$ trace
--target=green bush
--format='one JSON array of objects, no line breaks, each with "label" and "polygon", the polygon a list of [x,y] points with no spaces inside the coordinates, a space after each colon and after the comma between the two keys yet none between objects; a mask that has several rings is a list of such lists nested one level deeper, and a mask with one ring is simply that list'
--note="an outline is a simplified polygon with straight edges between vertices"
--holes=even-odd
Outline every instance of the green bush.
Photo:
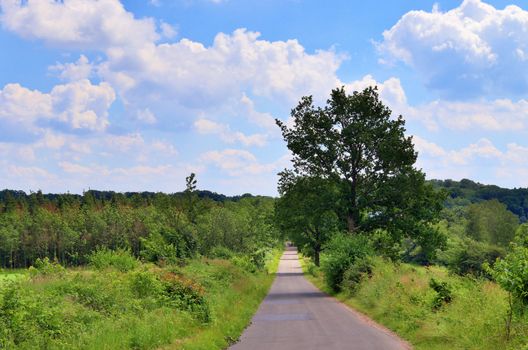
[{"label": "green bush", "polygon": [[246,271],[251,273],[255,273],[257,271],[257,267],[249,256],[245,255],[240,255],[242,256],[234,256],[231,260],[231,261],[234,265],[239,267]]},{"label": "green bush", "polygon": [[505,256],[505,251],[503,248],[485,243],[475,241],[471,239],[467,239],[463,241],[463,246],[454,253],[451,261],[449,261],[448,266],[451,271],[461,275],[470,274],[476,276],[489,277],[489,276],[483,267],[484,262],[485,263],[491,264],[498,258]]},{"label": "green bush", "polygon": [[150,272],[145,270],[146,271],[137,271],[131,274],[130,279],[130,287],[134,295],[139,298],[153,297],[156,298],[161,294],[162,290],[162,285],[156,275]]},{"label": "green bush", "polygon": [[223,246],[216,246],[212,248],[210,253],[209,254],[210,257],[220,259],[227,259],[225,260],[231,259],[234,255],[233,251],[230,250],[230,249]]},{"label": "green bush", "polygon": [[447,282],[440,282],[431,277],[429,285],[436,293],[432,303],[432,309],[436,310],[440,309],[443,305],[450,303],[452,300],[452,290]]},{"label": "green bush", "polygon": [[372,270],[373,266],[371,260],[367,257],[363,257],[357,259],[352,263],[348,269],[346,269],[343,275],[343,279],[340,286],[341,289],[353,293],[357,290],[362,280],[366,277],[370,277],[372,274]]},{"label": "green bush", "polygon": [[189,311],[199,320],[205,323],[211,321],[211,315],[210,308],[205,296],[205,291],[201,285],[185,277],[171,273],[166,273],[161,276],[161,280],[168,303],[175,307],[185,309]]},{"label": "green bush", "polygon": [[265,267],[267,260],[271,258],[271,249],[267,248],[261,248],[254,251],[250,254],[250,259],[252,263],[253,263],[257,270],[263,270]]},{"label": "green bush", "polygon": [[114,268],[122,272],[126,272],[132,270],[137,267],[139,263],[137,259],[133,256],[129,250],[119,249],[114,251],[107,248],[100,248],[92,253],[88,258],[90,265],[99,270],[110,268]]},{"label": "green bush", "polygon": [[358,260],[373,255],[373,249],[367,237],[359,234],[352,235],[348,234],[336,234],[330,241],[325,248],[325,253],[322,260],[321,268],[324,273],[327,285],[334,291],[339,291],[343,280],[344,273],[348,269]]},{"label": "green bush", "polygon": [[50,261],[48,257],[42,258],[44,259],[37,258],[33,265],[29,268],[29,272],[31,277],[51,275],[61,275],[65,273],[65,268],[55,261]]}]

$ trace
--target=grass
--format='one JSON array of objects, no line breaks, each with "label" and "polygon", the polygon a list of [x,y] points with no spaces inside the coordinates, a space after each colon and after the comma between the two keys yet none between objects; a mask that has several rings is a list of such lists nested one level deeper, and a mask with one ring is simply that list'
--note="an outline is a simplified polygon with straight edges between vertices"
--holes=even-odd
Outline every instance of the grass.
[{"label": "grass", "polygon": [[[167,266],[162,268],[148,264],[140,264],[128,272],[114,268],[99,270],[88,268],[68,269],[59,273],[33,274],[31,279],[26,271],[14,273],[2,272],[0,282],[0,348],[43,349],[223,349],[238,339],[266,294],[273,280],[281,252],[276,251],[268,260],[265,270],[251,273],[227,260],[202,258],[189,261],[185,266]],[[14,277],[19,275],[28,277]]]},{"label": "grass", "polygon": [[[338,299],[389,328],[408,341],[418,350],[455,349],[495,350],[500,349],[528,349],[528,316],[518,318],[515,323],[512,338],[508,342],[505,335],[505,319],[507,311],[507,293],[496,284],[485,280],[452,275],[444,268],[435,266],[425,267],[403,264],[395,264],[376,257],[372,276],[363,280],[358,289],[353,293],[345,291],[335,294]],[[437,293],[429,286],[430,278],[447,283],[452,292],[452,301],[436,309],[432,306]],[[302,259],[304,272],[311,270],[306,276],[318,287],[328,293],[333,294],[326,286],[321,272],[306,259]]]}]

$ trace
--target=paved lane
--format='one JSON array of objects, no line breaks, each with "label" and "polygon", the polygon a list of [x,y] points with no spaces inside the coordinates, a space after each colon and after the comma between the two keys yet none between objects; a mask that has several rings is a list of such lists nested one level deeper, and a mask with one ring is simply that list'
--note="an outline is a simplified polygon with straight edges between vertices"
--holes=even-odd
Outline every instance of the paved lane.
[{"label": "paved lane", "polygon": [[284,253],[281,259],[277,276],[268,295],[253,318],[252,323],[243,334],[239,342],[231,347],[232,350],[292,350],[299,349],[308,350],[312,349],[337,350],[345,349],[358,350],[394,350],[409,349],[399,339],[362,318],[342,304],[321,292],[304,278],[295,248],[291,248]]}]

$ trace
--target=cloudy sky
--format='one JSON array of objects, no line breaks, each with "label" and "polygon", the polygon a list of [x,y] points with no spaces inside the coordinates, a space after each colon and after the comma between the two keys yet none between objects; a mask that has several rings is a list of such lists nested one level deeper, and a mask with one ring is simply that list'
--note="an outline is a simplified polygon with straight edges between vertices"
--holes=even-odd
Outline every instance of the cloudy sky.
[{"label": "cloudy sky", "polygon": [[528,187],[528,7],[524,1],[439,0],[343,1],[293,0],[61,0],[0,0],[0,188],[79,193],[90,188],[121,191],[182,191],[186,175],[196,171],[199,187],[227,194],[276,194],[276,173],[289,165],[289,155],[273,118],[285,120],[301,96],[311,95],[322,104],[332,88],[345,85],[349,92],[377,84],[383,99],[395,112],[404,116],[419,153],[419,165],[430,178],[467,178],[508,187]]}]

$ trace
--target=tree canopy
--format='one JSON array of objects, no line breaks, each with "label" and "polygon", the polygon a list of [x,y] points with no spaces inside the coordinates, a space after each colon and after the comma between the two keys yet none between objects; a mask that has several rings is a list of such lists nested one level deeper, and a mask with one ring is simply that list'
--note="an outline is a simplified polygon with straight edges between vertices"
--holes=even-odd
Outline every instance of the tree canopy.
[{"label": "tree canopy", "polygon": [[395,238],[404,235],[424,237],[430,229],[428,223],[435,219],[442,207],[443,194],[433,190],[432,186],[426,183],[424,173],[414,167],[417,156],[410,136],[405,135],[405,122],[402,116],[392,117],[392,111],[380,100],[376,87],[370,87],[348,96],[344,88],[333,89],[325,107],[315,106],[312,97],[304,97],[291,112],[293,127],[279,120],[276,121],[289,148],[293,155],[293,169],[291,173],[281,173],[290,177],[316,177],[330,181],[338,187],[343,210],[336,213],[345,224],[349,232],[372,231],[379,229],[388,230]]}]

